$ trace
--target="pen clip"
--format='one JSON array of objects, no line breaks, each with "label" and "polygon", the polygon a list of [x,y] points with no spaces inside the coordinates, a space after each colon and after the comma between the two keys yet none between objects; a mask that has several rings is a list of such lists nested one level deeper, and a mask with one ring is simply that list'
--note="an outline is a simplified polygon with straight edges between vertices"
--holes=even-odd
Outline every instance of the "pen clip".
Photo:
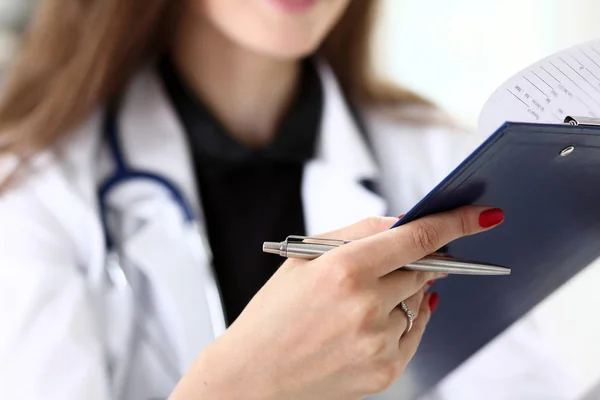
[{"label": "pen clip", "polygon": [[285,243],[299,243],[320,244],[343,245],[351,242],[351,240],[336,239],[330,238],[325,238],[311,237],[291,235],[286,238]]}]

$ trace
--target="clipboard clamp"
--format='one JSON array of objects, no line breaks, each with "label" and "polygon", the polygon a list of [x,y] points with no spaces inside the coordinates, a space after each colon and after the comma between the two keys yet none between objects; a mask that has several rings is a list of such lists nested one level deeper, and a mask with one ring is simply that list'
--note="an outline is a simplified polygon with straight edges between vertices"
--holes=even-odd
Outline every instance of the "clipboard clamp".
[{"label": "clipboard clamp", "polygon": [[600,126],[600,118],[587,117],[571,116],[567,116],[564,121],[564,123],[575,126]]}]

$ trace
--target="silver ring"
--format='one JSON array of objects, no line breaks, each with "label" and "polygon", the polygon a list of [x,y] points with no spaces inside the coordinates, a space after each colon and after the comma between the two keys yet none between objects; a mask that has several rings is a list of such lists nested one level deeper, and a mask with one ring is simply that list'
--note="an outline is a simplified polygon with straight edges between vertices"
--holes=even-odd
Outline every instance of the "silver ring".
[{"label": "silver ring", "polygon": [[406,315],[407,317],[408,322],[407,327],[404,333],[408,333],[412,328],[414,318],[415,320],[415,315],[408,307],[404,301],[400,302],[400,306]]}]

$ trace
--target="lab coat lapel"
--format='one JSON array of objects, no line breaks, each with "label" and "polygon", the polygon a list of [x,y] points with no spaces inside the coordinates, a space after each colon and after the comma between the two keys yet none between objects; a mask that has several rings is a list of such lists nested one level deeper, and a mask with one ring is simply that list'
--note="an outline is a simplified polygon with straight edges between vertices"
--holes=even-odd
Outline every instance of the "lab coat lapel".
[{"label": "lab coat lapel", "polygon": [[[195,227],[201,234],[190,239],[202,242],[189,246],[190,232],[185,230],[183,220],[164,208],[154,219],[164,218],[171,221],[165,224],[149,221],[144,232],[137,234],[127,245],[127,254],[150,279],[155,291],[163,295],[171,310],[162,310],[164,315],[170,313],[178,319],[170,329],[179,333],[179,347],[183,368],[187,368],[204,346],[225,329],[223,313],[216,284],[212,270],[210,249],[207,242],[191,160],[183,130],[156,75],[151,72],[140,73],[133,83],[121,107],[119,122],[120,138],[127,162],[134,167],[158,174],[173,183],[183,194],[195,212],[197,223]],[[177,221],[178,226],[173,226],[173,219]]]},{"label": "lab coat lapel", "polygon": [[327,65],[319,65],[324,91],[324,109],[316,155],[315,159],[307,164],[304,171],[302,193],[307,233],[309,235],[319,234],[352,224],[366,217],[384,215],[386,211],[386,204],[382,197],[371,188],[369,183],[377,183],[379,177],[378,168],[365,137],[361,133],[332,72]]}]

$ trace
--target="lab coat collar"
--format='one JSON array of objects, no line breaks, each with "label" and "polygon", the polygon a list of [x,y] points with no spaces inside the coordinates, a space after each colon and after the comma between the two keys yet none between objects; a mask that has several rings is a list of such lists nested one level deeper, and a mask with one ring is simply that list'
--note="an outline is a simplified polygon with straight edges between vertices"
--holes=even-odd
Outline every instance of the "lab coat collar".
[{"label": "lab coat collar", "polygon": [[[302,190],[306,228],[308,234],[315,234],[348,225],[367,216],[382,215],[386,212],[386,204],[376,190],[380,177],[379,169],[368,143],[368,132],[361,131],[332,70],[326,62],[316,61],[323,86],[324,100],[324,110],[314,159],[305,166]],[[181,188],[195,210],[202,227],[204,220],[200,206],[198,190],[193,172],[193,165],[183,127],[171,105],[158,76],[152,71],[143,71],[133,82],[127,99],[122,108],[120,122],[126,154],[136,166],[162,174]]]},{"label": "lab coat collar", "polygon": [[378,166],[368,144],[368,132],[362,132],[351,110],[339,84],[331,68],[326,64],[322,62],[318,66],[323,86],[324,98],[324,106],[323,117],[317,152],[317,160],[326,163],[348,178],[352,177],[357,180],[364,179],[377,179],[379,175]]},{"label": "lab coat collar", "polygon": [[166,178],[181,190],[197,215],[202,219],[192,161],[183,127],[171,105],[168,97],[159,78],[155,73],[145,69],[134,79],[121,104],[117,121],[120,133],[119,137],[125,154],[126,162],[138,168],[156,173]]},{"label": "lab coat collar", "polygon": [[383,199],[375,189],[380,177],[379,169],[368,143],[368,132],[362,132],[354,116],[330,67],[321,61],[319,69],[324,91],[324,111],[315,159],[308,163],[305,168],[302,191],[307,234],[314,235],[343,227],[369,216],[383,215],[387,209]]}]

